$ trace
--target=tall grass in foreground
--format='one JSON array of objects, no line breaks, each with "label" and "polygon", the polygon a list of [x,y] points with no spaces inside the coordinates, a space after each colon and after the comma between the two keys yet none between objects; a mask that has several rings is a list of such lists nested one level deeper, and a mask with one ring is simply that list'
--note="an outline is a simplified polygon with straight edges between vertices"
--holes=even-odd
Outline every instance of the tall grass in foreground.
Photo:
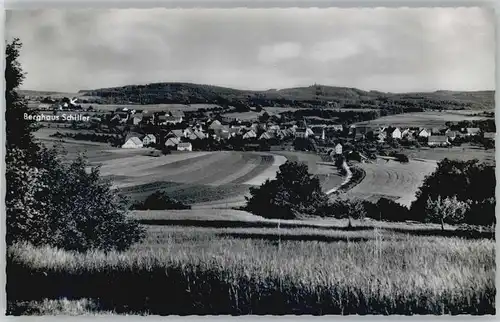
[{"label": "tall grass in foreground", "polygon": [[[161,238],[162,248],[146,244],[124,253],[91,251],[83,254],[68,252],[48,247],[36,248],[27,244],[18,244],[8,250],[7,277],[7,294],[9,303],[59,298],[78,299],[86,298],[96,300],[96,310],[133,313],[168,314],[442,314],[495,314],[495,263],[494,240],[469,240],[435,237],[382,238],[378,235],[369,242],[326,242],[281,241],[277,244],[262,240],[234,239],[212,236],[212,242],[207,246],[206,236],[198,244],[195,236],[188,238],[189,231],[183,231],[180,236],[174,232]],[[13,304],[10,313],[17,313]]]}]

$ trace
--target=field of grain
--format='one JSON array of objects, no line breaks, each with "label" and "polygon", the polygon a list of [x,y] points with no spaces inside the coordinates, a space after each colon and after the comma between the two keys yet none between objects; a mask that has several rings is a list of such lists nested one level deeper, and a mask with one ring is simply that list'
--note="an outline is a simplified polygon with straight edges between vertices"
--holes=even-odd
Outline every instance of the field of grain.
[{"label": "field of grain", "polygon": [[457,113],[457,111],[445,111],[441,112],[437,111],[431,111],[427,112],[420,112],[400,114],[382,117],[374,120],[356,123],[359,126],[369,126],[373,127],[384,126],[413,127],[426,127],[428,128],[444,126],[447,121],[456,122],[466,120],[477,120],[486,119],[483,117],[473,116],[463,113]]},{"label": "field of grain", "polygon": [[437,162],[433,161],[424,161],[412,160],[408,163],[401,163],[393,160],[380,158],[371,163],[361,163],[356,165],[366,173],[363,180],[357,185],[345,193],[346,197],[359,198],[375,202],[382,197],[394,200],[402,205],[409,206],[415,198],[415,193],[422,184],[425,176],[432,173],[437,168]]},{"label": "field of grain", "polygon": [[438,147],[430,148],[408,149],[403,148],[402,153],[406,154],[410,158],[419,159],[423,159],[439,161],[443,160],[444,158],[467,161],[468,160],[477,159],[481,162],[495,165],[495,149],[490,149],[486,150],[481,147],[463,144],[461,147]]},{"label": "field of grain", "polygon": [[477,314],[495,314],[495,256],[494,241],[489,239],[467,239],[417,235],[380,228],[353,230],[315,227],[196,227],[155,225],[146,225],[147,238],[125,253],[91,251],[81,254],[45,247],[36,248],[25,244],[18,244],[8,250],[8,311],[14,314],[52,314],[63,311],[72,314],[151,314],[155,315],[212,314]]},{"label": "field of grain", "polygon": [[257,121],[258,119],[263,113],[262,113],[251,111],[247,112],[240,112],[226,113],[221,116],[226,117],[232,119],[237,119],[243,121]]}]

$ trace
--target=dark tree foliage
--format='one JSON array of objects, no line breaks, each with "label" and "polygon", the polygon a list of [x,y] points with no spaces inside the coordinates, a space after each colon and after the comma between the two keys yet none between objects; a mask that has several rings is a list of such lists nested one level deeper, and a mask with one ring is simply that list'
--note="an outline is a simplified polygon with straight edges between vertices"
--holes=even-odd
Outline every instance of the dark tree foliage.
[{"label": "dark tree foliage", "polygon": [[466,223],[479,222],[486,224],[493,224],[494,220],[495,190],[496,182],[494,166],[481,163],[477,160],[463,161],[444,159],[438,165],[436,171],[427,177],[417,193],[417,198],[413,203],[411,208],[412,216],[415,220],[424,221],[427,199],[436,200],[439,196],[444,199],[450,197],[456,196],[459,201],[469,202],[470,209],[465,216]]},{"label": "dark tree foliage", "polygon": [[315,141],[312,139],[307,138],[303,138],[297,137],[299,138],[295,138],[293,142],[294,149],[300,151],[316,151],[317,148],[316,145]]},{"label": "dark tree foliage", "polygon": [[403,222],[410,219],[409,213],[409,209],[399,204],[392,200],[385,198],[380,198],[375,205],[377,210],[378,214],[374,214],[376,215],[371,218],[375,219],[394,222]]},{"label": "dark tree foliage", "polygon": [[7,149],[17,148],[25,151],[23,154],[30,162],[34,160],[38,147],[34,142],[32,132],[36,129],[34,121],[26,120],[24,114],[30,114],[26,102],[19,95],[16,91],[23,82],[25,75],[18,60],[22,46],[19,39],[15,38],[12,42],[6,45],[5,90],[6,109],[5,113],[6,121],[6,145]]},{"label": "dark tree foliage", "polygon": [[[143,229],[135,222],[127,218],[127,201],[114,193],[109,182],[105,181],[100,177],[98,168],[89,169],[88,164],[82,156],[70,163],[61,161],[62,150],[42,148],[38,154],[39,162],[45,166],[40,168],[31,167],[24,163],[20,150],[9,151],[6,172],[13,188],[6,198],[7,210],[7,243],[23,240],[38,245],[46,244],[71,250],[83,251],[96,248],[106,250],[123,250],[144,237]],[[23,183],[24,176],[31,176],[32,180]]]},{"label": "dark tree foliage", "polygon": [[327,203],[328,199],[321,189],[319,179],[309,173],[307,165],[302,163],[288,161],[279,167],[276,180],[267,180],[258,188],[250,187],[251,198],[247,198],[247,210],[257,215],[269,218],[292,219],[305,215],[314,216],[324,209]]},{"label": "dark tree foliage", "polygon": [[183,203],[171,198],[163,191],[156,191],[145,199],[144,202],[137,204],[133,205],[132,209],[141,210],[157,210],[178,209],[182,210],[185,209],[189,209],[192,207]]},{"label": "dark tree foliage", "polygon": [[357,199],[349,200],[351,199],[344,199],[340,198],[331,203],[328,208],[329,210],[329,215],[339,219],[343,219],[348,218],[348,227],[352,227],[352,219],[365,219],[367,212],[364,204],[361,200]]}]

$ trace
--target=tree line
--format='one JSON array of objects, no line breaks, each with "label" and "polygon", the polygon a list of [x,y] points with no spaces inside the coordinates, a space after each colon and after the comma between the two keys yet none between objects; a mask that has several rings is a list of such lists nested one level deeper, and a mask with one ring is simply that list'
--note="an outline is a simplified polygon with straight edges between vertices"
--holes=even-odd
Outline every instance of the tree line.
[{"label": "tree line", "polygon": [[395,221],[416,221],[426,223],[439,223],[444,231],[444,224],[462,224],[484,226],[490,226],[495,224],[495,189],[496,183],[494,167],[480,163],[476,160],[468,161],[459,161],[445,159],[439,163],[436,171],[425,178],[424,182],[417,193],[417,198],[409,209],[391,200],[382,198],[376,203],[360,200],[351,200],[338,197],[332,202],[321,189],[319,179],[308,172],[307,164],[288,161],[280,166],[276,179],[266,181],[259,187],[251,187],[250,192],[245,209],[257,215],[268,218],[293,219],[308,217],[323,217],[348,218],[350,227],[352,218],[361,218],[370,217],[378,220]]}]

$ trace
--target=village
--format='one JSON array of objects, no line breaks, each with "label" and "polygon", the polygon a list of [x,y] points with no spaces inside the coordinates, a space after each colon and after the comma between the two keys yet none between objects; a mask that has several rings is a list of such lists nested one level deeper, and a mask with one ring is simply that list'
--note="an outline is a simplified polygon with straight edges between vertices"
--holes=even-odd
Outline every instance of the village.
[{"label": "village", "polygon": [[169,109],[155,112],[141,109],[142,105],[119,107],[112,111],[99,110],[99,105],[78,104],[75,99],[64,99],[59,102],[39,104],[36,109],[43,112],[51,111],[52,114],[84,111],[89,122],[57,122],[49,123],[43,126],[60,128],[70,126],[88,134],[65,133],[62,129],[52,136],[61,138],[70,136],[74,139],[108,142],[115,146],[127,149],[155,148],[166,153],[174,151],[230,150],[249,151],[268,151],[291,150],[309,151],[329,156],[343,154],[347,156],[352,155],[360,161],[375,159],[377,155],[387,155],[397,147],[424,148],[459,146],[466,142],[473,142],[488,148],[494,148],[495,133],[479,121],[475,127],[466,127],[467,123],[447,122],[447,126],[433,127],[401,127],[389,125],[365,125],[327,122],[322,123],[316,119],[311,125],[307,116],[299,120],[283,121],[280,114],[263,112],[252,120],[239,118],[237,113],[229,113],[233,108],[216,106],[206,110],[194,110]]}]

